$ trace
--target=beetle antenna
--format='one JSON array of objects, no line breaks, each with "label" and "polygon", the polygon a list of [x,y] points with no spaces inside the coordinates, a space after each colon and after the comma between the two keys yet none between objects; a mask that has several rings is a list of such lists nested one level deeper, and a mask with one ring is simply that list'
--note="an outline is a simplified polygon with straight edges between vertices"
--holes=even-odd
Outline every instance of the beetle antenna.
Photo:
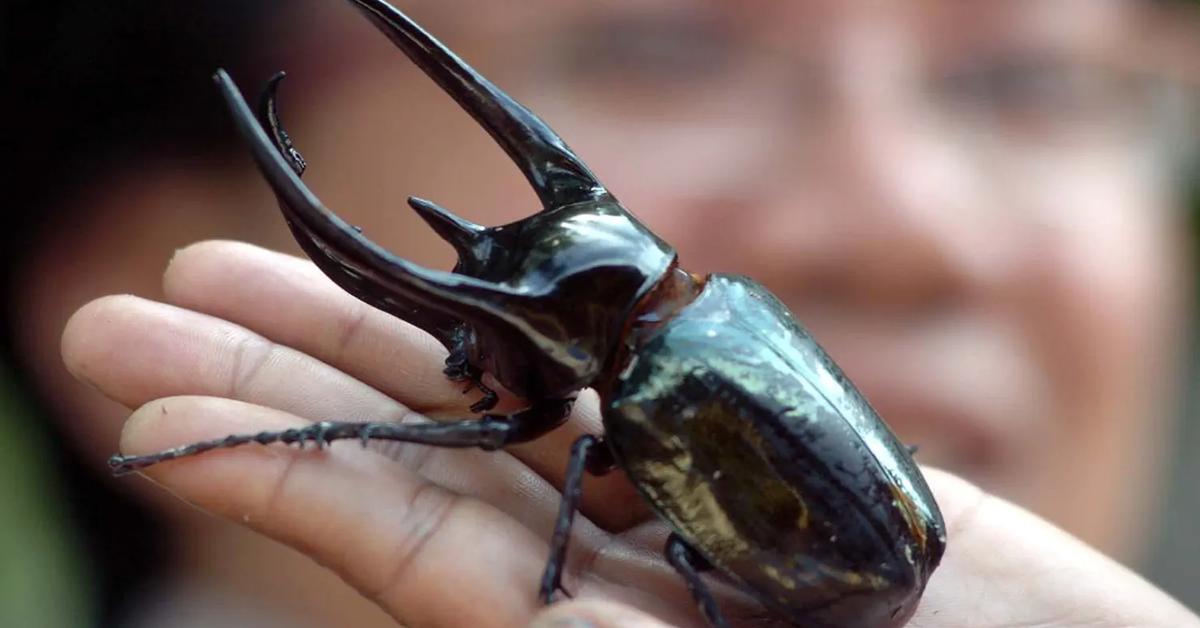
[{"label": "beetle antenna", "polygon": [[539,118],[481,75],[405,15],[382,0],[351,0],[390,40],[445,91],[491,135],[516,164],[535,190],[546,211],[575,203],[594,201],[611,197],[595,176],[555,132]]}]

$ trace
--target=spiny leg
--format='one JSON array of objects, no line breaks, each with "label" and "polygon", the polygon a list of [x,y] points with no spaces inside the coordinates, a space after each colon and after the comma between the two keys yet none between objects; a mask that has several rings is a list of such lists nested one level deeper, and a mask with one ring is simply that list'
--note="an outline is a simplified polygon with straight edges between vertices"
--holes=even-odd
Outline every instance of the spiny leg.
[{"label": "spiny leg", "polygon": [[499,400],[499,395],[492,389],[482,383],[483,371],[469,364],[466,347],[467,330],[464,326],[459,326],[452,335],[452,345],[445,361],[444,374],[453,381],[468,381],[471,385],[464,393],[474,388],[482,392],[484,396],[469,407],[471,412],[476,413],[487,412],[496,406]]},{"label": "spiny leg", "polygon": [[729,628],[729,624],[724,618],[711,592],[700,577],[699,573],[713,569],[712,565],[676,533],[671,533],[663,550],[667,560],[684,579],[689,591],[707,620],[714,628]]},{"label": "spiny leg", "polygon": [[468,381],[469,385],[463,392],[468,392],[473,389],[479,390],[484,396],[468,408],[473,413],[480,413],[489,411],[496,406],[499,400],[499,394],[482,382],[483,372],[467,363],[465,353],[460,354],[453,352],[446,358],[445,367],[442,372],[453,381]]},{"label": "spiny leg", "polygon": [[542,400],[527,409],[512,415],[485,415],[482,419],[445,423],[404,424],[400,423],[365,423],[322,421],[302,428],[237,435],[194,443],[146,455],[136,456],[113,455],[108,461],[114,475],[121,475],[166,461],[195,455],[216,449],[230,448],[250,443],[268,444],[278,442],[303,446],[305,442],[311,441],[322,447],[336,440],[359,439],[365,447],[370,440],[387,440],[409,442],[442,447],[496,449],[509,445],[535,439],[561,425],[569,415],[573,399]]},{"label": "spiny leg", "polygon": [[614,468],[615,464],[612,453],[603,438],[591,435],[583,435],[574,442],[567,468],[560,505],[552,538],[550,555],[542,577],[538,598],[544,605],[554,601],[555,592],[560,590],[570,596],[561,586],[561,580],[571,528],[582,495],[581,486],[585,472],[598,476],[606,474]]}]

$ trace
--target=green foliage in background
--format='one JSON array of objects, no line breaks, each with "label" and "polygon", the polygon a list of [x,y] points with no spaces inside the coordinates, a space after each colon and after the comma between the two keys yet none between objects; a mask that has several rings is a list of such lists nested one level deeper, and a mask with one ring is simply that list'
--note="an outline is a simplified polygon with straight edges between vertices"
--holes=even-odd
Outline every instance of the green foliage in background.
[{"label": "green foliage in background", "polygon": [[0,627],[74,628],[94,624],[94,605],[86,564],[58,483],[58,477],[43,454],[49,450],[43,432],[35,429],[27,410],[17,399],[7,369],[0,368],[0,500],[0,588]]}]

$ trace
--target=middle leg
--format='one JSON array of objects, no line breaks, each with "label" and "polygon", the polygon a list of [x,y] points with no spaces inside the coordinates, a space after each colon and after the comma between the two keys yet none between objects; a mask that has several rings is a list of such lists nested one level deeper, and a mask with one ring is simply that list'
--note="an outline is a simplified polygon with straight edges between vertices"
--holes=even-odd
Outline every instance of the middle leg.
[{"label": "middle leg", "polygon": [[562,587],[561,581],[572,524],[582,496],[581,485],[585,472],[598,476],[608,473],[616,466],[611,450],[603,438],[591,435],[585,435],[578,438],[573,444],[562,491],[562,497],[551,542],[550,555],[543,574],[539,591],[539,601],[544,604],[553,602],[556,591],[567,593]]}]

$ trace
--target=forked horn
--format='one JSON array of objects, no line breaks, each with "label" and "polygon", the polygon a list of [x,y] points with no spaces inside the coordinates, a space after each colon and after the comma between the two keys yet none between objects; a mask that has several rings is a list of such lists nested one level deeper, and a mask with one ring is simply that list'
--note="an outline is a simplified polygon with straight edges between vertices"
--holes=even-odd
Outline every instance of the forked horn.
[{"label": "forked horn", "polygon": [[[293,231],[310,256],[336,281],[361,298],[396,315],[413,306],[432,308],[458,320],[496,327],[525,328],[524,322],[515,319],[508,311],[531,296],[492,282],[459,274],[426,268],[394,255],[368,239],[324,206],[299,178],[298,155],[291,146],[277,120],[269,120],[273,139],[258,121],[238,89],[226,72],[219,70],[214,77],[229,108],[237,129],[250,146],[254,159],[275,193]],[[264,115],[273,109],[268,95]]]}]

